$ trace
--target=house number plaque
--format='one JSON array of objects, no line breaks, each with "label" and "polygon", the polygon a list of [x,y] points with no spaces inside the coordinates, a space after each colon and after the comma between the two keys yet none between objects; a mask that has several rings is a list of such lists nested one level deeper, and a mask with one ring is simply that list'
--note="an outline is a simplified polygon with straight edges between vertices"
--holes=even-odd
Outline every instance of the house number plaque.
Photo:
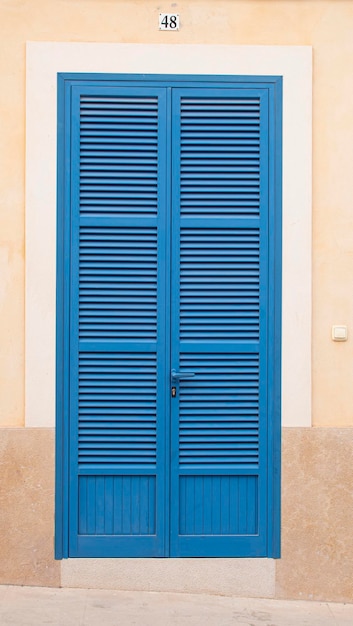
[{"label": "house number plaque", "polygon": [[174,14],[160,13],[159,16],[159,30],[179,30],[179,14]]}]

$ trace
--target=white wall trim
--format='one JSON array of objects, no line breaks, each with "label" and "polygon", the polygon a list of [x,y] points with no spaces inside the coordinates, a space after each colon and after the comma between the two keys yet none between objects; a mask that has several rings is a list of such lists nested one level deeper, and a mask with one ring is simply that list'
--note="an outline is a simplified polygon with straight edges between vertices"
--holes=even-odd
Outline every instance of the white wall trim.
[{"label": "white wall trim", "polygon": [[283,339],[282,384],[282,422],[284,426],[311,426],[311,188],[312,166],[311,162],[312,112],[312,47],[302,46],[243,46],[64,43],[27,43],[26,146],[26,398],[25,410],[26,426],[53,426],[55,421],[55,295],[56,273],[56,88],[58,72],[104,72],[121,73],[282,75],[284,79],[283,151]]}]

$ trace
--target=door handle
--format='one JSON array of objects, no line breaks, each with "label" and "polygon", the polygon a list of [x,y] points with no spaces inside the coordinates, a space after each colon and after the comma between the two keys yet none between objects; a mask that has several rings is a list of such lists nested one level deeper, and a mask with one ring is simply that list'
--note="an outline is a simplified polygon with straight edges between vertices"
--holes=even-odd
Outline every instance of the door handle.
[{"label": "door handle", "polygon": [[178,372],[174,369],[172,369],[171,372],[171,378],[172,382],[173,382],[184,379],[189,379],[194,377],[196,373],[192,372],[185,371],[183,372]]}]

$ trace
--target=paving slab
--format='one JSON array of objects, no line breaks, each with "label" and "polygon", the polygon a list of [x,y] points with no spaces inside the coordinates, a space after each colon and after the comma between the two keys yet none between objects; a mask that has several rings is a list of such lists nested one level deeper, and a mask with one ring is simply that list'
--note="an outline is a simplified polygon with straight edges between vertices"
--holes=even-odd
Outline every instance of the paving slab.
[{"label": "paving slab", "polygon": [[219,596],[173,593],[110,591],[89,589],[65,589],[29,587],[0,586],[0,626],[184,626],[315,626],[353,626],[353,604],[338,604],[330,603],[223,597]]}]

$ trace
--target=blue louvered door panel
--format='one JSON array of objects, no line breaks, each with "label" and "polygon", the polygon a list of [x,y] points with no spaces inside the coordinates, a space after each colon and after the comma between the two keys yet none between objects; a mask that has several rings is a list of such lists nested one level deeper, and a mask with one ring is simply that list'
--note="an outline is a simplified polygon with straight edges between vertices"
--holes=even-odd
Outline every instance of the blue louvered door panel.
[{"label": "blue louvered door panel", "polygon": [[280,242],[281,226],[277,208],[280,194],[280,164],[275,152],[280,145],[280,84],[275,77],[241,77],[66,76],[59,100],[58,339],[57,397],[58,421],[57,469],[58,501],[62,512],[58,514],[57,555],[80,557],[225,557],[278,556],[279,501],[280,363]]},{"label": "blue louvered door panel", "polygon": [[163,556],[165,552],[165,420],[157,417],[164,415],[168,382],[166,378],[166,296],[164,270],[166,264],[165,211],[164,199],[166,187],[165,152],[166,93],[164,89],[120,88],[84,85],[73,88],[71,134],[72,165],[71,188],[72,215],[71,236],[71,353],[70,456],[71,472],[70,495],[70,556]]},{"label": "blue louvered door panel", "polygon": [[173,241],[172,282],[174,293],[172,311],[172,367],[181,374],[195,374],[191,377],[176,379],[176,396],[172,401],[172,470],[171,553],[175,556],[260,556],[266,554],[267,544],[266,524],[267,394],[268,191],[268,114],[267,91],[260,89],[203,89],[175,89],[173,95]]}]

